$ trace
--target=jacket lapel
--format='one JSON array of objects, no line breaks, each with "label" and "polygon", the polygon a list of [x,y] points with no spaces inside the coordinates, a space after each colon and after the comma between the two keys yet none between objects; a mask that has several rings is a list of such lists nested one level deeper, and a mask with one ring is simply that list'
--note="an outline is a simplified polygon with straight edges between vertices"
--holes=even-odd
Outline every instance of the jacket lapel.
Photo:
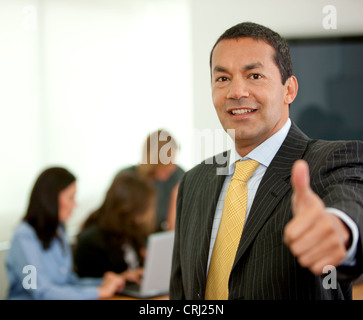
[{"label": "jacket lapel", "polygon": [[282,198],[291,187],[290,182],[291,169],[294,162],[298,159],[302,158],[307,146],[309,138],[306,136],[293,123],[286,138],[270,165],[267,169],[257,191],[250,213],[245,226],[236,256],[234,266],[241,257],[252,242],[276,206]]}]

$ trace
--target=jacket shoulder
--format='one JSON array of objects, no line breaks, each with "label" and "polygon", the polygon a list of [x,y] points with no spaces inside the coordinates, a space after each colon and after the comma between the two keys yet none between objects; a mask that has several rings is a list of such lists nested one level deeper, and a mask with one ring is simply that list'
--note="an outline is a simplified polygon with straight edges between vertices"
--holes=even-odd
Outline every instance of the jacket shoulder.
[{"label": "jacket shoulder", "polygon": [[328,159],[331,157],[336,160],[352,160],[356,159],[362,161],[363,161],[363,141],[355,140],[338,140],[334,141],[320,140],[311,140],[307,148],[306,152],[306,156],[317,159],[318,158],[322,158]]},{"label": "jacket shoulder", "polygon": [[189,170],[184,174],[184,181],[187,177],[189,179],[194,177],[211,173],[216,172],[216,170],[220,168],[224,168],[228,166],[228,162],[229,158],[230,150],[228,150],[208,158],[204,160],[200,163]]}]

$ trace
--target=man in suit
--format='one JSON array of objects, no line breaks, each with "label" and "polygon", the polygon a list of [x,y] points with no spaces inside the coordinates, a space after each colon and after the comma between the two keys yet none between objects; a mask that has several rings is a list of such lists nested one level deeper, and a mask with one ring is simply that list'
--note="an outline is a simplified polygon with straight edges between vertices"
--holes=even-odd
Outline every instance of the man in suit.
[{"label": "man in suit", "polygon": [[[210,61],[212,96],[216,112],[225,131],[233,129],[235,149],[216,156],[198,165],[185,174],[179,188],[174,248],[170,289],[170,299],[205,299],[211,297],[207,292],[211,259],[221,220],[226,193],[236,167],[235,162],[253,159],[259,163],[257,168],[247,182],[248,192],[246,218],[227,283],[229,299],[351,299],[351,281],[361,273],[363,262],[361,229],[363,225],[363,143],[358,141],[342,142],[331,142],[309,139],[289,118],[289,108],[297,93],[297,79],[293,76],[291,59],[287,42],[271,29],[252,23],[241,23],[229,29],[218,39],[211,52]],[[219,174],[221,167],[228,171],[226,175]],[[331,276],[328,286],[326,276]]]}]

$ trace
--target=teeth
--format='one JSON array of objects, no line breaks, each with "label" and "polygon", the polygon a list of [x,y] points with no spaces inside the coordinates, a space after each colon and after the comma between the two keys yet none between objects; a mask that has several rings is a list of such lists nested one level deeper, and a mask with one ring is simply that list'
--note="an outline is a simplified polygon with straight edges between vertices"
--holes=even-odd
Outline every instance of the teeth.
[{"label": "teeth", "polygon": [[233,112],[231,113],[235,115],[236,114],[242,114],[249,113],[255,111],[255,109],[237,109],[230,111]]}]

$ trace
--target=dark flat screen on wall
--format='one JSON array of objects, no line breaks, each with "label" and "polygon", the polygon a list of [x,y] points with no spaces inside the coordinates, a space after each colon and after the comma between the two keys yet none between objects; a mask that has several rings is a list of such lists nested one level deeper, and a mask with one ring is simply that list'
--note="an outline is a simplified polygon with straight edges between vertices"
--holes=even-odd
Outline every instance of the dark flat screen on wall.
[{"label": "dark flat screen on wall", "polygon": [[363,140],[363,35],[354,37],[299,39],[288,39],[293,63],[294,73],[298,80],[299,88],[297,97],[290,107],[290,114],[293,121],[310,137],[331,140],[341,140],[354,139]]}]

